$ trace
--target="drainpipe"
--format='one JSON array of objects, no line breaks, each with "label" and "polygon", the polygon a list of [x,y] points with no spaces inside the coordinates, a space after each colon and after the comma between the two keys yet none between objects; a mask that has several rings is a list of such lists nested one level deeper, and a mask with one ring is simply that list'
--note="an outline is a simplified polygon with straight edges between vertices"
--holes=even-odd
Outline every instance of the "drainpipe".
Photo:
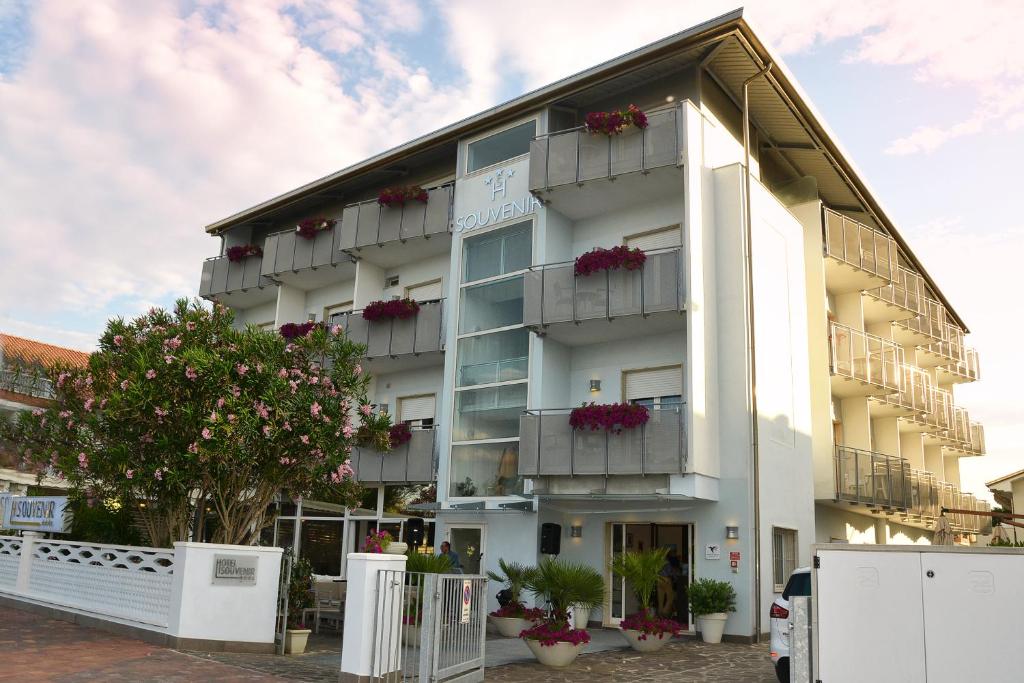
[{"label": "drainpipe", "polygon": [[751,195],[749,96],[749,84],[770,72],[773,63],[769,62],[759,71],[742,82],[744,170],[744,236],[746,277],[745,298],[747,322],[747,341],[750,372],[750,397],[751,417],[753,512],[754,566],[754,591],[755,601],[754,610],[755,642],[759,642],[761,631],[761,568],[759,446],[754,315],[753,288]]}]

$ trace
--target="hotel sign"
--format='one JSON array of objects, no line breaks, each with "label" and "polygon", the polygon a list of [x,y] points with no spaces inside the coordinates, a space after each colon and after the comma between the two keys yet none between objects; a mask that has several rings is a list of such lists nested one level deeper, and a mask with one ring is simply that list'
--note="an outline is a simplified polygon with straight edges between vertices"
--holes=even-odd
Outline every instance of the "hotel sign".
[{"label": "hotel sign", "polygon": [[[489,174],[463,182],[474,183],[483,182],[483,205],[455,217],[455,232],[469,231],[508,220],[532,215],[542,206],[541,202],[528,191],[524,182],[520,180],[523,174],[518,174],[515,168],[501,168]],[[477,195],[482,188],[476,187],[472,194]]]},{"label": "hotel sign", "polygon": [[256,585],[258,557],[254,555],[219,555],[214,555],[214,571],[212,584],[217,585],[227,585],[250,586]]},{"label": "hotel sign", "polygon": [[71,518],[66,509],[68,500],[66,496],[43,497],[39,496],[10,496],[3,499],[0,509],[0,528],[26,530],[56,533],[65,533],[69,530]]}]

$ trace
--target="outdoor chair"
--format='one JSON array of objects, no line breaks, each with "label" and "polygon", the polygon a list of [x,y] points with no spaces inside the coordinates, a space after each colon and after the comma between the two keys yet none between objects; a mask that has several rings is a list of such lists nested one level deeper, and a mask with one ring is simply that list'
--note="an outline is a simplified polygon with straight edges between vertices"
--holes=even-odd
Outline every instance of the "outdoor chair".
[{"label": "outdoor chair", "polygon": [[303,620],[306,621],[308,615],[313,614],[313,632],[318,634],[321,622],[328,622],[335,630],[341,630],[342,626],[347,583],[331,581],[322,581],[316,583],[313,591],[314,595],[314,606],[303,610]]}]

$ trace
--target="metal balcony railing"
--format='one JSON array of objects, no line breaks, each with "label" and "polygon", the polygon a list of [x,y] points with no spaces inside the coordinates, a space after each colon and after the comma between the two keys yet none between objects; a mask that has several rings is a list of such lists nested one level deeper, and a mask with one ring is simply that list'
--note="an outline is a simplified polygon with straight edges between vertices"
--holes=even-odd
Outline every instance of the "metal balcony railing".
[{"label": "metal balcony railing", "polygon": [[936,387],[933,387],[934,401],[932,410],[923,416],[924,423],[939,430],[947,430],[951,428],[953,424],[953,403],[951,393],[947,390]]},{"label": "metal balcony railing", "polygon": [[925,520],[932,519],[940,515],[940,488],[936,476],[929,472],[915,469],[910,472],[910,495],[909,506],[907,511],[909,515]]},{"label": "metal balcony railing", "polygon": [[854,329],[848,326],[833,322],[830,326],[830,367],[832,374],[849,378],[895,392],[900,389],[900,369],[902,365],[902,356],[900,346],[889,340]]},{"label": "metal balcony railing", "polygon": [[932,381],[930,376],[925,370],[911,365],[904,364],[899,367],[899,389],[896,393],[884,394],[875,398],[883,403],[909,410],[916,414],[921,415],[929,413],[934,410],[934,394]]},{"label": "metal balcony railing", "polygon": [[0,389],[35,398],[51,399],[55,396],[53,384],[42,369],[16,368],[2,368],[0,372]]},{"label": "metal balcony railing", "polygon": [[979,422],[970,422],[970,444],[968,448],[968,452],[973,455],[984,455],[986,451],[984,428],[983,424]]},{"label": "metal balcony railing", "polygon": [[647,251],[647,259],[641,268],[636,270],[610,270],[583,276],[575,276],[573,261],[531,267],[525,275],[523,320],[527,326],[536,328],[558,323],[579,322],[595,319],[612,319],[625,316],[640,315],[646,316],[657,312],[681,312],[685,306],[682,271],[682,257],[680,248]]},{"label": "metal balcony railing", "polygon": [[911,469],[906,459],[840,445],[836,447],[834,458],[835,468],[836,498],[840,500],[874,506],[906,510],[910,507]]},{"label": "metal balcony railing", "polygon": [[947,438],[958,448],[966,451],[970,449],[971,441],[970,422],[968,410],[955,405],[953,407],[953,417],[951,427],[946,433]]},{"label": "metal balcony railing", "polygon": [[391,207],[381,206],[376,199],[348,205],[344,208],[340,225],[341,233],[339,247],[343,249],[358,249],[370,246],[447,233],[451,232],[454,191],[454,183],[449,183],[427,189],[428,199],[426,203],[414,200],[408,201],[402,206]]},{"label": "metal balcony railing", "polygon": [[352,449],[351,460],[356,480],[362,483],[399,484],[428,483],[436,480],[436,432],[432,429],[412,429],[410,441],[386,453],[367,448],[359,447]]},{"label": "metal balcony railing", "polygon": [[533,193],[564,185],[575,184],[637,172],[645,173],[657,168],[679,165],[683,142],[682,116],[680,105],[669,108],[648,112],[648,126],[644,129],[628,128],[618,135],[591,134],[581,127],[540,135],[531,142],[529,164],[529,188]]},{"label": "metal balcony railing", "polygon": [[945,308],[941,303],[929,298],[924,298],[924,304],[925,312],[918,316],[907,320],[897,321],[893,323],[898,327],[913,333],[927,337],[937,341],[946,341],[949,332],[946,317]]},{"label": "metal balcony railing", "polygon": [[977,381],[980,376],[980,371],[978,353],[976,349],[964,346],[963,351],[962,358],[946,365],[941,366],[943,371],[955,376],[955,377],[964,381]]},{"label": "metal balcony railing", "polygon": [[272,281],[262,276],[261,271],[261,258],[253,256],[246,257],[239,261],[232,262],[227,256],[223,255],[206,259],[203,264],[199,294],[203,297],[210,297],[274,285]]},{"label": "metal balcony railing", "polygon": [[917,273],[898,265],[895,280],[890,284],[883,287],[866,291],[867,295],[894,305],[917,314],[925,313],[925,286],[924,279]]},{"label": "metal balcony railing", "polygon": [[683,406],[651,409],[648,423],[616,433],[606,431],[574,430],[569,423],[571,409],[528,410],[521,418],[520,436],[519,475],[528,477],[559,476],[669,475],[684,473],[686,464],[686,437]]},{"label": "metal balcony railing", "polygon": [[340,313],[331,316],[330,325],[340,325],[350,340],[367,346],[366,358],[388,357],[435,352],[443,350],[443,333],[444,299],[419,303],[419,311],[413,316],[407,319],[389,319],[370,322],[362,317],[362,310]]},{"label": "metal balcony railing", "polygon": [[352,261],[352,257],[340,250],[341,235],[339,226],[335,225],[332,229],[318,232],[311,240],[299,235],[294,227],[270,234],[266,239],[261,269],[262,275],[271,277],[279,274],[334,265],[340,263]]},{"label": "metal balcony railing", "polygon": [[824,209],[824,252],[826,256],[831,257],[849,265],[892,282],[897,278],[897,246],[894,240],[885,233],[847,217],[830,209]]}]

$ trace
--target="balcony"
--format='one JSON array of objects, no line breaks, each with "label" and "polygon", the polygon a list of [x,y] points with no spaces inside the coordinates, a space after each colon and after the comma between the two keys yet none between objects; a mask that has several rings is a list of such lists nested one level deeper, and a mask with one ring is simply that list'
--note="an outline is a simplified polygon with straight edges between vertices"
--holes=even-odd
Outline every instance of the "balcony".
[{"label": "balcony", "polygon": [[888,340],[833,322],[830,327],[830,362],[832,394],[837,397],[865,396],[899,392],[900,387],[901,350],[898,345]]},{"label": "balcony", "polygon": [[877,289],[892,284],[897,278],[897,247],[895,241],[883,232],[853,220],[831,209],[824,209],[824,244],[826,289],[835,294]]},{"label": "balcony", "polygon": [[[681,249],[675,248],[648,252],[646,261],[639,270],[611,270],[584,276],[574,275],[574,261],[536,266],[525,274],[523,313],[524,325],[566,344],[593,343],[631,336],[638,333],[634,323],[608,324],[617,319],[638,316],[646,318],[661,313],[672,314],[655,316],[642,327],[646,334],[683,328],[684,318],[680,315],[685,307]],[[566,323],[572,323],[584,329],[585,333]]]},{"label": "balcony", "polygon": [[234,308],[245,308],[276,300],[278,284],[261,274],[261,260],[256,257],[246,257],[238,261],[232,261],[225,255],[206,259],[203,264],[199,293],[201,297],[217,301]]},{"label": "balcony", "polygon": [[913,469],[910,474],[910,485],[909,489],[910,497],[908,503],[907,515],[919,522],[928,523],[940,515],[940,483],[931,472]]},{"label": "balcony", "polygon": [[871,402],[871,417],[919,417],[930,413],[934,408],[934,393],[931,378],[926,371],[913,366],[904,364],[899,367],[899,388],[897,392],[873,396]]},{"label": "balcony", "polygon": [[684,473],[687,460],[683,409],[679,407],[651,409],[648,422],[644,425],[615,434],[607,431],[574,430],[569,423],[570,409],[528,410],[520,419],[520,434],[519,475],[526,477],[602,477],[668,475]]},{"label": "balcony", "polygon": [[[371,322],[363,319],[362,310],[336,314],[331,317],[330,323],[341,327],[350,340],[367,346],[366,357],[371,361],[384,359],[405,360],[401,365],[389,364],[388,371],[403,370],[438,363],[437,355],[444,350],[443,327],[444,299],[430,302],[420,302],[420,308],[416,315],[407,319],[390,319]],[[417,362],[416,357],[426,356]]]},{"label": "balcony", "polygon": [[430,483],[436,481],[435,431],[431,429],[413,429],[410,441],[387,453],[383,453],[367,448],[356,448],[352,450],[351,461],[356,480],[364,484],[403,484]]},{"label": "balcony", "polygon": [[946,323],[943,328],[941,341],[917,347],[917,364],[921,367],[933,367],[956,364],[963,360],[965,356],[963,331],[954,324]]},{"label": "balcony", "polygon": [[978,353],[975,348],[963,347],[962,358],[944,365],[939,365],[936,369],[936,375],[938,382],[945,384],[956,384],[977,381],[980,376]]},{"label": "balcony", "polygon": [[925,283],[920,275],[902,266],[898,266],[896,279],[890,284],[876,289],[866,290],[864,294],[863,307],[864,320],[866,324],[903,320],[915,317],[925,312]]},{"label": "balcony", "polygon": [[48,399],[53,399],[55,395],[53,384],[42,369],[35,369],[23,367],[0,368],[0,390],[7,391],[35,398]]},{"label": "balcony", "polygon": [[920,421],[924,431],[933,432],[942,432],[951,428],[953,424],[953,417],[954,409],[952,395],[949,391],[933,386],[933,401],[932,410],[921,416]]},{"label": "balcony", "polygon": [[341,232],[336,224],[332,229],[318,232],[312,240],[302,237],[292,228],[270,234],[266,239],[261,269],[263,276],[279,282],[297,285],[304,289],[314,289],[335,282],[355,278],[355,261],[350,255],[340,250]]},{"label": "balcony", "polygon": [[986,454],[986,449],[985,438],[983,425],[979,422],[970,422],[970,443],[966,450],[966,454],[976,456]]},{"label": "balcony", "polygon": [[906,459],[843,446],[836,446],[834,461],[835,466],[836,500],[888,509],[906,510],[910,507],[911,473],[909,463]]},{"label": "balcony", "polygon": [[893,322],[892,327],[892,339],[900,344],[914,346],[924,346],[947,340],[948,334],[948,326],[944,306],[933,299],[925,298],[924,303],[925,312],[916,317],[901,321]]},{"label": "balcony", "polygon": [[382,267],[392,267],[402,263],[449,252],[451,242],[446,239],[429,239],[436,236],[448,236],[451,232],[454,189],[453,183],[427,189],[428,199],[426,203],[414,200],[397,207],[381,206],[376,199],[349,205],[344,208],[340,228],[339,248],[354,251],[360,257]]},{"label": "balcony", "polygon": [[590,134],[582,127],[540,135],[531,142],[529,165],[529,189],[551,207],[573,220],[589,217],[609,210],[639,203],[658,197],[680,196],[682,189],[679,171],[682,162],[683,136],[681,107],[672,107],[648,112],[648,125],[645,129],[627,128],[621,135]]}]

